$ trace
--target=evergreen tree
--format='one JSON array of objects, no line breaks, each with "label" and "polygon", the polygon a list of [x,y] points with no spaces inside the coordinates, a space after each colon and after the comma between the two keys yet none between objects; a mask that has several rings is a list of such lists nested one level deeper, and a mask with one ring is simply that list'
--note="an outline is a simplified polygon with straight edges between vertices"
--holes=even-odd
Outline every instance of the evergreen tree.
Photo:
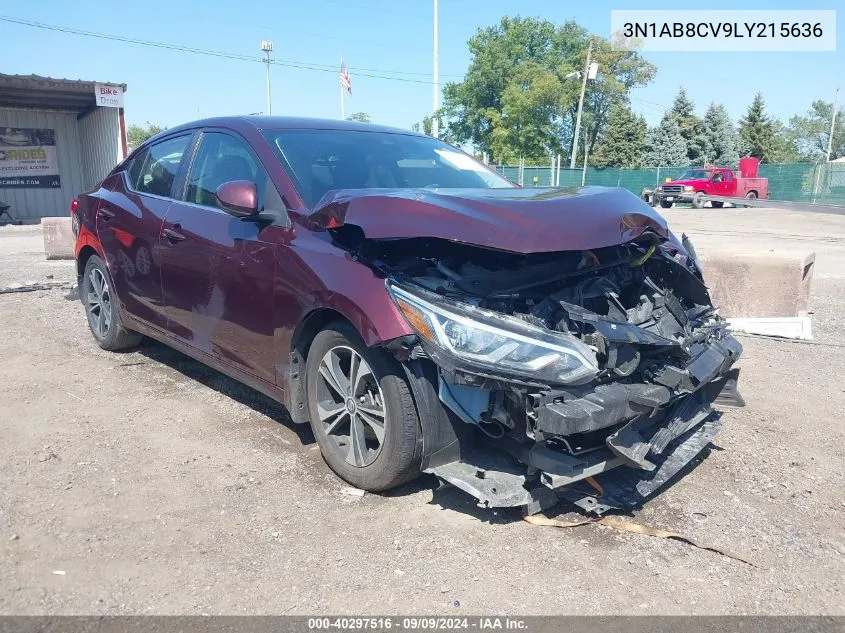
[{"label": "evergreen tree", "polygon": [[659,125],[649,130],[646,140],[645,159],[646,166],[685,166],[689,164],[687,153],[687,146],[677,121],[672,111],[667,111]]},{"label": "evergreen tree", "polygon": [[739,159],[739,153],[737,147],[737,135],[726,109],[722,104],[711,103],[706,112],[703,121],[703,127],[701,136],[704,162],[719,166],[736,166]]},{"label": "evergreen tree", "polygon": [[589,160],[594,167],[612,167],[635,168],[641,166],[645,144],[647,127],[644,119],[633,113],[627,105],[621,102],[615,102],[610,108],[607,125],[594,153]]},{"label": "evergreen tree", "polygon": [[702,137],[703,128],[702,121],[694,112],[695,106],[693,102],[688,96],[684,88],[680,88],[675,98],[670,112],[674,114],[687,147],[687,156],[690,164],[703,164],[704,139]]},{"label": "evergreen tree", "polygon": [[787,132],[779,121],[773,120],[765,113],[765,103],[761,94],[757,93],[746,114],[740,121],[740,134],[742,141],[742,146],[745,154],[756,157],[767,163],[789,162],[796,159],[797,153],[794,143],[787,138]]},{"label": "evergreen tree", "polygon": [[[814,100],[809,111],[806,115],[796,115],[789,120],[789,134],[796,144],[802,160],[816,162],[825,160],[830,135],[833,104],[822,100]],[[836,118],[830,157],[832,160],[845,156],[845,108],[839,108]]]}]

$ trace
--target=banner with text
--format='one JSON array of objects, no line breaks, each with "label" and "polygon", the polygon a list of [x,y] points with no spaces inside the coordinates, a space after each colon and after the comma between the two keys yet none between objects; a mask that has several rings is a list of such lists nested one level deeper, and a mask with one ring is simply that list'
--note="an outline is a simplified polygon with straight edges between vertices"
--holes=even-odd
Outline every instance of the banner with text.
[{"label": "banner with text", "polygon": [[0,122],[0,188],[57,188],[61,186],[57,159],[55,130],[43,128],[20,128],[4,127]]}]

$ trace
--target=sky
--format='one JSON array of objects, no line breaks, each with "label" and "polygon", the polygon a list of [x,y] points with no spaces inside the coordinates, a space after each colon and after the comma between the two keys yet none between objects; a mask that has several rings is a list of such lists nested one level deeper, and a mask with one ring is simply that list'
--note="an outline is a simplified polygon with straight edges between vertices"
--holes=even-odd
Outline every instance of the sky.
[{"label": "sky", "polygon": [[[168,126],[210,116],[264,112],[266,108],[265,66],[261,62],[260,41],[271,40],[274,46],[271,74],[272,114],[339,118],[340,92],[337,70],[342,56],[350,70],[353,94],[346,98],[346,114],[365,111],[375,122],[407,129],[432,110],[432,0],[292,0],[147,0],[127,3],[110,0],[0,0],[0,15],[47,25],[213,51],[255,59],[248,61],[170,50],[0,21],[0,73],[27,74],[128,84],[125,105],[128,123],[152,123]],[[845,43],[840,42],[837,52],[773,53],[642,53],[658,67],[656,77],[648,86],[631,91],[631,106],[652,125],[657,123],[683,85],[701,115],[711,101],[725,104],[734,121],[741,117],[756,92],[761,91],[771,114],[785,122],[794,114],[806,112],[815,98],[831,101],[837,84],[845,88]],[[477,29],[498,23],[503,16],[541,17],[559,24],[571,18],[597,35],[609,36],[611,9],[683,8],[683,3],[605,1],[577,2],[547,2],[492,0],[439,0],[440,82],[460,81],[471,59],[465,43]],[[783,0],[730,3],[730,9],[775,9],[798,8]],[[838,1],[806,1],[800,9],[841,9]],[[844,33],[845,10],[837,14],[837,33]],[[322,70],[295,68],[289,64],[319,66]]]}]

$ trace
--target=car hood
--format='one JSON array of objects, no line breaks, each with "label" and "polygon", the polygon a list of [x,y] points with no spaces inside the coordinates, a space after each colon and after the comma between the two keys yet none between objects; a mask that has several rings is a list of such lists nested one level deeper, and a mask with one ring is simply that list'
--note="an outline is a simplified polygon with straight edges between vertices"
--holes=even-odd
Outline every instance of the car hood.
[{"label": "car hood", "polygon": [[661,186],[668,185],[689,185],[694,186],[709,182],[708,180],[694,180],[688,179],[686,180],[674,180],[667,182],[662,183]]},{"label": "car hood", "polygon": [[646,232],[652,232],[666,239],[669,234],[666,221],[648,205],[629,191],[617,188],[591,187],[551,189],[367,189],[330,191],[322,198],[306,221],[314,230],[338,228],[343,225],[357,225],[369,239],[431,237],[521,253],[595,249],[627,242]]}]

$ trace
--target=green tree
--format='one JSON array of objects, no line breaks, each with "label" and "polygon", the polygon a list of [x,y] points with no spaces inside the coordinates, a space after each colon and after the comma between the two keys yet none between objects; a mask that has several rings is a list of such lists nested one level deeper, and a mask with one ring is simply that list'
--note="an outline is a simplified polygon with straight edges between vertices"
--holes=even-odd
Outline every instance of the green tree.
[{"label": "green tree", "polygon": [[413,124],[411,129],[415,132],[419,132],[422,131],[422,133],[429,136],[433,136],[433,124],[436,116],[439,116],[439,113],[434,115],[428,115],[424,116],[422,121]]},{"label": "green tree", "polygon": [[705,163],[721,166],[736,166],[739,159],[739,154],[737,146],[737,135],[733,123],[730,118],[725,107],[721,104],[711,103],[707,110],[703,119],[701,136],[702,144],[702,155]]},{"label": "green tree", "polygon": [[702,121],[694,112],[695,106],[693,101],[688,96],[685,89],[681,87],[673,102],[672,108],[670,110],[674,115],[687,147],[687,157],[690,164],[703,164],[704,160],[703,151],[704,153],[703,125]]},{"label": "green tree", "polygon": [[744,116],[740,121],[740,132],[742,153],[758,158],[767,163],[775,163],[790,162],[797,159],[797,151],[793,143],[787,137],[787,133],[782,124],[778,121],[771,119],[765,111],[765,103],[761,94],[757,93]]},{"label": "green tree", "polygon": [[[656,74],[656,67],[642,58],[635,50],[614,50],[608,40],[592,36],[593,48],[591,59],[599,64],[599,73],[597,79],[588,81],[585,97],[585,111],[590,115],[587,120],[591,123],[587,126],[589,151],[592,153],[598,138],[607,126],[610,110],[613,104],[620,101],[627,102],[629,93],[633,87],[645,85],[651,81]],[[577,111],[577,102],[573,100],[570,110],[570,121],[574,121]],[[571,131],[568,127],[564,129],[568,144],[571,144]],[[583,68],[584,61],[579,60],[579,68]]]},{"label": "green tree", "polygon": [[675,116],[671,111],[666,111],[659,125],[649,130],[646,138],[645,161],[646,165],[654,167],[659,166],[685,166],[689,164],[687,153],[687,146]]},{"label": "green tree", "polygon": [[631,111],[627,104],[616,102],[611,106],[605,130],[598,142],[595,150],[590,159],[590,165],[597,167],[611,167],[636,168],[642,165],[647,127],[645,120]]},{"label": "green tree", "polygon": [[[824,162],[830,135],[833,104],[815,99],[806,115],[796,115],[789,120],[789,135],[796,145],[800,156],[803,160]],[[838,110],[833,133],[833,142],[831,148],[831,160],[845,156],[845,108]]]},{"label": "green tree", "polygon": [[365,123],[371,123],[371,117],[367,113],[363,112],[355,112],[346,118],[346,120],[351,121],[355,121]]},{"label": "green tree", "polygon": [[[500,24],[479,30],[468,42],[471,61],[463,82],[447,83],[444,89],[444,129],[446,139],[458,144],[470,144],[496,161],[512,161],[523,155],[527,159],[544,159],[551,154],[566,154],[565,149],[571,146],[574,118],[581,82],[564,76],[584,67],[588,38],[586,30],[570,20],[559,27],[546,20],[516,17],[502,19]],[[654,67],[633,51],[613,51],[605,40],[594,38],[593,59],[600,64],[599,78],[589,82],[584,108],[591,113],[593,123],[587,128],[591,144],[606,120],[611,102],[624,97],[632,86],[645,84],[654,76]]]},{"label": "green tree", "polygon": [[129,125],[127,132],[127,144],[130,151],[136,148],[149,138],[167,129],[168,128],[147,122],[145,126],[134,124]]}]

